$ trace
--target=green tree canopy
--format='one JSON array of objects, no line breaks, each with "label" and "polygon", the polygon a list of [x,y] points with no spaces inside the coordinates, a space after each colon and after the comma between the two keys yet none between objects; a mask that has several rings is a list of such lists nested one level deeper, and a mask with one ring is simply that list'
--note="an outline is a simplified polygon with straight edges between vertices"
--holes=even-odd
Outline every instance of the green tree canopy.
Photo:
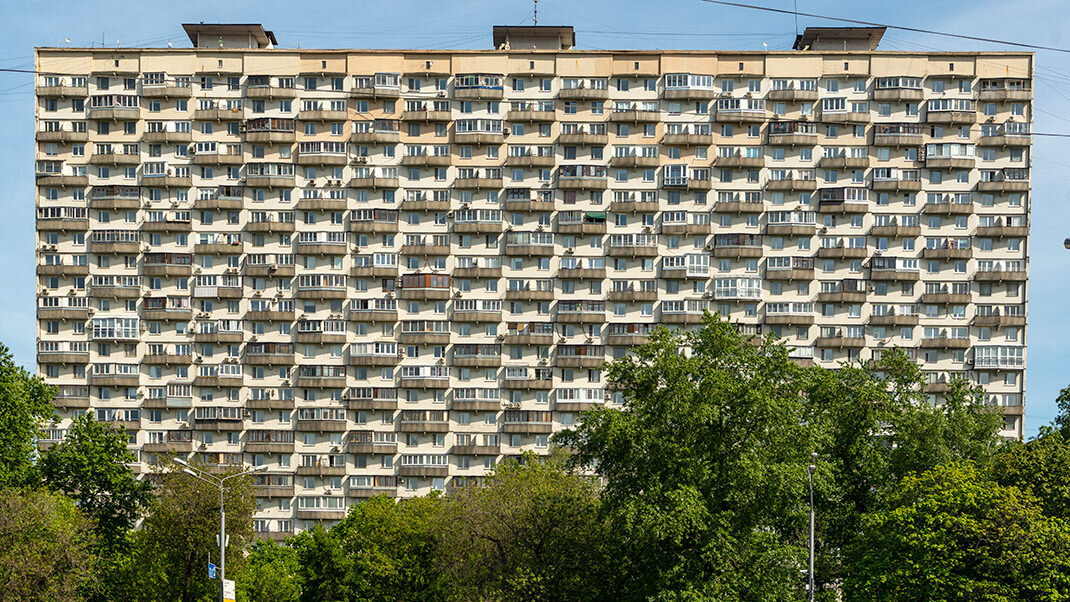
[{"label": "green tree canopy", "polygon": [[[154,492],[156,496],[150,504],[141,529],[134,534],[133,552],[125,582],[129,589],[122,598],[132,600],[189,602],[210,598],[218,592],[219,582],[208,578],[207,571],[209,556],[218,564],[219,496],[218,488],[181,472],[176,465],[167,465],[150,476],[156,485]],[[246,550],[253,535],[252,516],[255,506],[250,476],[228,479],[225,490],[226,530],[228,540],[226,566],[228,579],[241,573]],[[224,476],[236,473],[232,470],[218,474]]]},{"label": "green tree canopy", "polygon": [[95,578],[94,536],[91,521],[84,516],[70,499],[48,491],[40,490],[22,492],[10,489],[0,489],[0,602],[31,602],[36,601],[75,602],[83,599],[83,593],[92,589]]},{"label": "green tree canopy", "polygon": [[449,579],[454,598],[458,600],[556,602],[594,600],[609,586],[604,579],[608,559],[603,548],[606,533],[598,513],[598,489],[590,478],[567,472],[559,454],[543,460],[529,454],[522,462],[506,461],[498,465],[482,486],[471,486],[452,493],[446,500],[435,531],[439,541],[438,567]]},{"label": "green tree canopy", "polygon": [[40,466],[45,485],[75,500],[83,511],[96,521],[97,530],[106,549],[125,544],[128,531],[134,526],[141,511],[151,499],[151,484],[137,479],[126,465],[136,460],[136,456],[127,449],[127,435],[98,422],[88,412],[74,420],[62,442],[42,455]]},{"label": "green tree canopy", "polygon": [[1070,590],[1070,527],[1061,519],[1045,517],[1036,499],[1016,488],[1000,486],[988,480],[970,464],[948,464],[903,480],[890,497],[887,509],[865,516],[863,531],[854,547],[844,588],[848,600],[900,601],[913,600],[977,601],[1064,600]]},{"label": "green tree canopy", "polygon": [[16,364],[10,351],[5,345],[0,344],[0,488],[32,485],[36,479],[34,461],[35,451],[34,446],[36,436],[42,423],[53,418],[55,412],[51,403],[55,393],[55,389]]},{"label": "green tree canopy", "polygon": [[297,552],[293,547],[280,545],[270,540],[255,541],[251,546],[245,566],[241,573],[237,575],[236,583],[237,593],[240,600],[252,602],[266,600],[274,602],[298,602],[302,590],[298,575],[300,568]]}]

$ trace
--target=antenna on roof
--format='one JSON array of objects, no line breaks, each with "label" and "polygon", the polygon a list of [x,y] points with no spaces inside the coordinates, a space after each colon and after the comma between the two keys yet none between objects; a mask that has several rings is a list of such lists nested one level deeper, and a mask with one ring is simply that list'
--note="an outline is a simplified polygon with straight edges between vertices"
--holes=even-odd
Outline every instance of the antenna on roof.
[{"label": "antenna on roof", "polygon": [[538,0],[533,0],[534,4],[533,25],[537,27],[537,4]]},{"label": "antenna on roof", "polygon": [[799,33],[798,22],[798,9],[797,5],[799,0],[794,0],[794,9],[795,29],[795,33],[797,37]]}]

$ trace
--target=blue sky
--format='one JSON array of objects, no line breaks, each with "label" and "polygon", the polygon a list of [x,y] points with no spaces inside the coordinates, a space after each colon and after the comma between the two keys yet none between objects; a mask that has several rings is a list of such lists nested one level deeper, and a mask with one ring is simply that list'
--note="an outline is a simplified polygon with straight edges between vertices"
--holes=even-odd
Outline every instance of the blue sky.
[{"label": "blue sky", "polygon": [[[157,2],[0,0],[0,13],[9,25],[0,40],[0,68],[32,68],[32,47],[62,44],[69,37],[71,46],[100,45],[102,38],[108,46],[189,46],[181,22],[261,22],[275,33],[282,47],[441,48],[490,48],[492,24],[531,24],[531,0],[398,0],[391,2],[316,2],[299,11],[292,2],[261,0],[255,2]],[[538,0],[539,22],[544,25],[573,25],[579,49],[652,48],[713,49],[789,50],[795,31],[794,17],[715,5],[695,0],[646,1],[628,0]],[[1070,319],[1059,313],[1070,297],[1070,254],[1061,243],[1070,233],[1070,185],[1058,190],[1058,182],[1070,169],[1070,138],[1037,136],[1034,145],[1031,264],[1030,268],[1026,436],[1054,418],[1054,399],[1060,388],[1070,385],[1070,359],[1063,345],[1070,333]],[[8,132],[0,149],[0,165],[6,165],[0,237],[0,340],[14,350],[16,360],[31,369],[34,364],[34,209],[32,77],[27,74],[0,73],[0,131]],[[800,11],[993,38],[1070,48],[1070,4],[1062,0],[935,2],[924,0],[878,2],[797,0]],[[1070,134],[1070,53],[1038,52],[1034,131]],[[890,50],[1012,50],[1004,46],[891,30],[880,46]],[[752,0],[767,6],[790,9],[792,0]],[[837,23],[800,17],[798,27]]]}]

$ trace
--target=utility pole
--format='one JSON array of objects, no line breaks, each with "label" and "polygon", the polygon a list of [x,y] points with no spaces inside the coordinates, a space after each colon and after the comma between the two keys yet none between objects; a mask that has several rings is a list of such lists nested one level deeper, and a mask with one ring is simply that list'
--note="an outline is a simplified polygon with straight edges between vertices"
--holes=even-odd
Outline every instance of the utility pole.
[{"label": "utility pole", "polygon": [[807,598],[808,602],[813,602],[815,595],[815,571],[814,567],[815,551],[815,521],[814,500],[813,477],[816,468],[817,452],[812,452],[811,457],[812,464],[809,465],[807,470],[809,481],[810,509],[809,516],[809,554]]},{"label": "utility pole", "polygon": [[220,516],[218,542],[219,546],[219,569],[218,576],[220,581],[219,596],[219,602],[225,602],[224,589],[225,585],[225,568],[226,526],[224,500],[224,485],[226,480],[251,474],[269,468],[265,464],[245,471],[220,478],[195,468],[180,458],[176,458],[175,462],[184,467],[182,472],[193,477],[217,487],[219,491],[220,508]]}]

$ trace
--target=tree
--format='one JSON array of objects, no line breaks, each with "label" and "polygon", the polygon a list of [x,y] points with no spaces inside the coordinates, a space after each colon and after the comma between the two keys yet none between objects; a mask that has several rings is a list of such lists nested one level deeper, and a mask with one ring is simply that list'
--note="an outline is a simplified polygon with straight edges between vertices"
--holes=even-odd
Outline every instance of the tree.
[{"label": "tree", "polygon": [[1054,421],[1053,428],[1060,431],[1063,435],[1065,439],[1070,440],[1070,385],[1060,391],[1056,399],[1057,406],[1059,412]]},{"label": "tree", "polygon": [[328,531],[318,528],[295,538],[294,545],[298,551],[304,588],[302,600],[358,600],[370,602],[405,601],[433,601],[442,599],[443,586],[434,566],[433,518],[440,504],[438,496],[400,500],[379,496],[351,507],[347,516]]},{"label": "tree", "polygon": [[1060,519],[1044,517],[1036,499],[1016,488],[1002,486],[987,480],[970,464],[948,464],[903,480],[891,495],[888,508],[865,516],[862,535],[854,547],[843,591],[847,600],[901,601],[906,600],[989,601],[1030,600],[1064,600],[1070,593],[1070,526]]},{"label": "tree", "polygon": [[11,489],[0,490],[0,602],[22,602],[43,601],[64,602],[82,600],[81,591],[91,588],[94,580],[95,560],[92,551],[94,537],[91,523],[69,498],[42,490],[21,492]]},{"label": "tree", "polygon": [[601,501],[619,550],[615,555],[621,571],[613,584],[623,589],[625,599],[680,600],[796,600],[805,586],[798,570],[804,566],[807,486],[806,468],[811,452],[820,446],[820,430],[809,414],[804,392],[803,370],[788,358],[787,348],[768,339],[755,344],[729,324],[708,315],[702,330],[684,332],[656,331],[648,344],[632,349],[633,353],[607,365],[608,381],[624,393],[624,409],[603,408],[588,412],[577,427],[557,435],[556,441],[575,450],[575,463],[593,467],[606,481]]},{"label": "tree", "polygon": [[50,419],[55,415],[51,402],[55,395],[55,389],[16,364],[10,351],[5,345],[0,344],[0,488],[30,485],[36,480],[34,467],[35,439],[42,422]]},{"label": "tree", "polygon": [[[134,561],[127,567],[128,573],[124,579],[129,589],[122,595],[122,599],[191,602],[216,595],[220,581],[208,579],[207,568],[209,556],[218,564],[219,493],[218,488],[181,472],[173,465],[164,465],[150,477],[156,482],[156,496],[150,504],[141,529],[134,534]],[[252,516],[255,506],[250,476],[227,480],[225,492],[227,548],[226,568],[228,579],[241,573],[245,552],[252,537]],[[231,470],[219,475],[234,474],[237,470]]]},{"label": "tree", "polygon": [[567,471],[560,455],[540,460],[529,454],[522,462],[508,461],[499,464],[483,485],[463,488],[447,497],[435,531],[439,541],[438,567],[450,581],[454,597],[459,600],[555,602],[593,600],[606,585],[600,577],[605,559],[602,547],[605,533],[598,515],[598,489],[591,479]]},{"label": "tree", "polygon": [[40,466],[45,485],[77,501],[80,508],[96,522],[96,528],[104,549],[117,551],[126,544],[127,534],[134,525],[141,511],[151,500],[151,484],[137,479],[126,465],[136,460],[136,456],[127,449],[127,436],[96,421],[89,412],[74,420],[63,441],[41,456]]},{"label": "tree", "polygon": [[293,548],[279,545],[272,540],[261,540],[252,544],[244,569],[236,579],[236,588],[241,600],[253,601],[270,600],[277,602],[298,602],[301,592],[298,576],[300,568],[297,553]]}]

